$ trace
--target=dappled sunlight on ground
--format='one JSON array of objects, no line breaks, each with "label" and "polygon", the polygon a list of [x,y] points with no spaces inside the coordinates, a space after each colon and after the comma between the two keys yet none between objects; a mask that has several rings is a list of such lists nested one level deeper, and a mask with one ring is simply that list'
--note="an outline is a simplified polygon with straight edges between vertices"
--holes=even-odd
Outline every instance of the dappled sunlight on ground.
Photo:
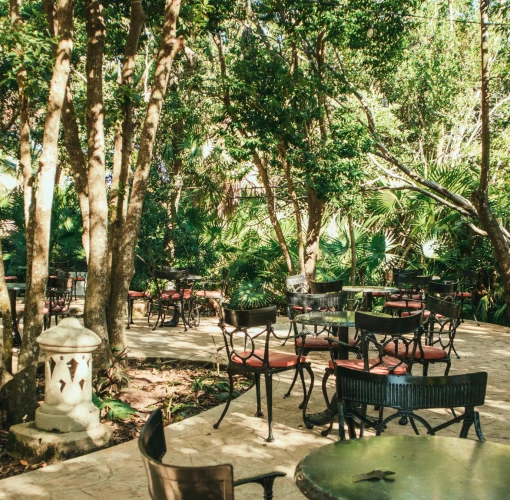
[{"label": "dappled sunlight on ground", "polygon": [[[273,413],[275,442],[271,443],[265,441],[268,432],[267,419],[254,417],[256,409],[255,391],[251,390],[232,402],[230,409],[218,429],[213,428],[223,409],[223,405],[165,428],[167,451],[164,462],[176,465],[200,466],[232,462],[236,479],[275,470],[286,472],[288,477],[275,481],[275,500],[304,498],[294,486],[293,475],[297,463],[313,449],[337,440],[337,424],[329,438],[321,437],[322,426],[309,430],[303,425],[302,412],[298,407],[302,400],[302,389],[299,379],[289,398],[284,398],[293,377],[293,372],[284,372],[274,377]],[[0,499],[48,498],[62,500],[102,499],[106,500],[148,498],[146,479],[135,440],[118,446],[1,481],[0,486]],[[461,359],[452,359],[451,375],[477,371],[489,371],[486,404],[479,408],[483,432],[488,440],[510,444],[510,397],[507,383],[510,364],[510,328],[467,321],[459,328],[456,346]],[[135,319],[136,325],[126,332],[129,345],[129,356],[137,358],[174,358],[207,362],[225,362],[224,349],[217,353],[223,342],[217,318],[202,318],[200,327],[185,332],[183,327],[150,329],[145,319]],[[321,388],[322,378],[327,361],[327,354],[313,354],[309,356],[315,375],[315,384],[308,411],[315,413],[325,409]],[[446,408],[420,412],[434,426],[450,419],[452,414]],[[249,485],[236,490],[237,498],[249,500],[262,498],[260,485]],[[389,435],[413,433],[410,426],[401,426],[394,420],[384,433]],[[283,348],[282,341],[274,340],[270,348],[283,352],[293,352],[292,341]],[[280,317],[276,326],[278,335],[285,336],[288,331],[288,321]],[[459,436],[460,425],[456,424],[440,432],[442,436]],[[431,367],[429,375],[442,375],[445,365],[438,364]],[[261,389],[263,400],[262,411],[267,414],[264,382]],[[330,395],[334,393],[334,377],[328,382]],[[469,439],[476,439],[476,433],[471,429]],[[421,374],[421,366],[416,366],[415,374]],[[370,431],[365,431],[366,437],[374,434]]]}]

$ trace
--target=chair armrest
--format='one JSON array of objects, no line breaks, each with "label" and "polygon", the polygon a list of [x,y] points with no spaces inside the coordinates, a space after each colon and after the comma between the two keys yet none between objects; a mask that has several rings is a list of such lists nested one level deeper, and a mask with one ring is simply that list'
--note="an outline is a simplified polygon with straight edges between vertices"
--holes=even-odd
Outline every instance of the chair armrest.
[{"label": "chair armrest", "polygon": [[253,483],[258,483],[263,487],[264,491],[264,498],[272,498],[272,493],[274,480],[278,477],[284,477],[288,474],[281,472],[277,472],[273,472],[248,478],[238,480],[233,483],[235,487],[246,484]]}]

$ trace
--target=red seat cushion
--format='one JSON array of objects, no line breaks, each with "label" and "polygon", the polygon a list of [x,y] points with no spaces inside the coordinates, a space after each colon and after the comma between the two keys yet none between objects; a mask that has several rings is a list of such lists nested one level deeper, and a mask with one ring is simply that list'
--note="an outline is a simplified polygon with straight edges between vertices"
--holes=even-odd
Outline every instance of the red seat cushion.
[{"label": "red seat cushion", "polygon": [[384,297],[388,295],[388,292],[384,292],[379,291],[375,292],[372,292],[372,296],[375,297]]},{"label": "red seat cushion", "polygon": [[131,291],[131,289],[128,293],[128,297],[131,298],[140,298],[149,297],[149,293],[148,292],[138,291]]},{"label": "red seat cushion", "polygon": [[85,281],[86,278],[84,277],[74,277],[73,280],[74,281],[76,282]]},{"label": "red seat cushion", "polygon": [[456,296],[459,298],[472,298],[473,296],[474,295],[470,292],[458,292]]},{"label": "red seat cushion", "polygon": [[[282,368],[296,366],[298,363],[298,356],[289,354],[269,352],[268,360],[270,368]],[[243,364],[242,358],[248,358],[245,363],[249,366],[254,367],[262,367],[263,364],[261,360],[253,356],[249,357],[252,351],[245,351],[232,356],[232,362],[240,365]],[[264,350],[259,349],[253,352],[262,359],[264,358]],[[301,362],[305,362],[307,357],[303,356],[301,358]]]},{"label": "red seat cushion", "polygon": [[[438,347],[428,346],[422,346],[424,356],[423,359],[428,360],[436,360],[443,359],[447,357],[447,352],[442,349]],[[400,358],[404,357],[406,353],[405,345],[399,342],[398,348],[398,352],[397,356]],[[395,355],[395,349],[394,344],[390,345],[387,345],[384,350],[389,354],[393,356]],[[422,359],[421,352],[417,347],[414,359]],[[411,346],[408,352],[409,358],[412,352]]]},{"label": "red seat cushion", "polygon": [[[329,348],[329,343],[325,337],[307,337],[305,341],[305,349],[328,350]],[[348,343],[352,347],[356,346],[357,340],[353,339],[349,339]],[[299,337],[296,341],[296,345],[301,348],[303,339]],[[332,343],[333,349],[341,347],[337,344]]]},{"label": "red seat cushion", "polygon": [[384,306],[385,308],[404,309],[410,309],[417,310],[421,309],[425,307],[425,302],[407,301],[404,300],[400,301],[392,301],[386,302]]},{"label": "red seat cushion", "polygon": [[18,277],[16,276],[5,276],[5,278],[4,278],[6,282],[16,282],[18,281]]},{"label": "red seat cushion", "polygon": [[217,291],[215,290],[207,291],[201,290],[196,292],[197,297],[201,297],[213,299],[222,299],[223,297],[221,291]]},{"label": "red seat cushion", "polygon": [[[373,358],[368,360],[369,368],[370,373],[385,375],[391,374],[386,366],[390,367],[398,365],[392,373],[396,375],[404,375],[407,371],[407,365],[400,360],[391,356],[385,356],[384,358],[385,366],[381,364],[374,368],[374,365],[380,362],[380,358]],[[353,359],[351,360],[341,360],[329,361],[329,368],[334,370],[334,365],[360,371],[364,371],[364,359]]]}]

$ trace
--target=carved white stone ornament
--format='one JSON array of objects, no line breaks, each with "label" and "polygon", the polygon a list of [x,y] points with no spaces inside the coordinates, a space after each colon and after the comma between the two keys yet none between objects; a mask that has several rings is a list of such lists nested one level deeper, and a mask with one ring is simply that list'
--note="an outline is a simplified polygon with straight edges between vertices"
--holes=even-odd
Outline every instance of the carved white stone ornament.
[{"label": "carved white stone ornament", "polygon": [[36,339],[46,356],[45,365],[45,402],[36,410],[35,425],[38,429],[49,431],[65,432],[76,432],[94,429],[99,425],[99,410],[92,402],[92,353],[101,343],[99,336],[92,331],[83,327],[77,318],[70,317],[64,319],[56,326],[45,331]]}]

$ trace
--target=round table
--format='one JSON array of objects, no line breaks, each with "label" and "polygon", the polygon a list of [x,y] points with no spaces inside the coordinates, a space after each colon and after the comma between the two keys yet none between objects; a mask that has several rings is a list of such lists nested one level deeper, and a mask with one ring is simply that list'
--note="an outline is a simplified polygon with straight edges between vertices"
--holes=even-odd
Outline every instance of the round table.
[{"label": "round table", "polygon": [[[301,492],[308,498],[314,500],[336,499],[345,500],[373,499],[382,500],[426,500],[457,499],[498,500],[510,497],[510,446],[497,443],[446,437],[386,436],[340,441],[314,450],[299,463],[295,472],[295,481]],[[394,481],[376,480],[353,482],[354,475],[365,474],[377,469],[394,472]]]},{"label": "round table", "polygon": [[361,292],[365,294],[365,306],[367,311],[372,311],[373,293],[377,292],[388,293],[388,294],[398,292],[399,288],[394,287],[371,285],[367,285],[351,286],[347,285],[342,287],[342,291],[353,293],[359,293]]}]

